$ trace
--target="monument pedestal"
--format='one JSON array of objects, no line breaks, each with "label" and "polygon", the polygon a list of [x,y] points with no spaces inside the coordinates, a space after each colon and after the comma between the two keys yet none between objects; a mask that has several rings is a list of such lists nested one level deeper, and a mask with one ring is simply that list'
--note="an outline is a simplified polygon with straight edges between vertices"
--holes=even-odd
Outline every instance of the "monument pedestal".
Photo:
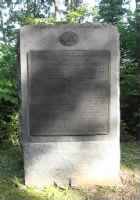
[{"label": "monument pedestal", "polygon": [[59,142],[31,144],[26,142],[24,145],[25,175],[25,183],[28,185],[33,185],[44,186],[50,184],[50,185],[57,184],[62,186],[68,186],[70,181],[72,186],[90,186],[94,185],[103,184],[109,185],[118,183],[119,179],[119,170],[120,168],[118,160],[119,160],[119,150],[118,145],[113,142],[101,141],[103,142],[95,141],[75,141],[67,142],[59,141]]}]

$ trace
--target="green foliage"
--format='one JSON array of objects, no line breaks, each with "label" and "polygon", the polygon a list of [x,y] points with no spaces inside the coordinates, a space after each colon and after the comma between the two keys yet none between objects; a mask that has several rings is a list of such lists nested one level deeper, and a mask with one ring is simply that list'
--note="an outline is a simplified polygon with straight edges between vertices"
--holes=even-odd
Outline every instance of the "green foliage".
[{"label": "green foliage", "polygon": [[130,134],[137,137],[138,139],[139,135],[140,121],[139,99],[140,99],[139,86],[139,68],[137,62],[136,64],[132,63],[133,64],[128,64],[121,67],[121,109],[121,116],[122,120],[125,125],[125,133],[123,130],[123,134],[126,135],[126,129],[129,135]]},{"label": "green foliage", "polygon": [[7,125],[9,121],[9,116],[8,118],[7,112],[0,112],[0,143],[6,140],[7,140],[6,131],[7,129]]},{"label": "green foliage", "polygon": [[0,49],[0,103],[3,99],[6,103],[7,101],[11,103],[16,104],[17,100],[16,83],[16,56],[15,47],[13,47],[9,45],[2,45]]},{"label": "green foliage", "polygon": [[66,22],[71,24],[76,23],[82,23],[84,19],[85,21],[85,18],[88,22],[88,18],[92,16],[93,19],[95,20],[99,17],[98,8],[96,7],[89,9],[88,7],[88,10],[85,6],[81,6],[77,8],[72,10],[69,10],[66,15]]},{"label": "green foliage", "polygon": [[101,21],[117,25],[118,29],[120,33],[120,38],[121,60],[120,78],[121,98],[121,139],[124,140],[131,139],[135,137],[138,138],[139,128],[140,128],[139,101],[140,96],[139,93],[139,55],[138,51],[139,47],[138,38],[139,33],[138,32],[136,20],[136,14],[131,11],[131,10],[127,8],[130,2],[129,0],[128,1],[118,0],[120,1],[105,0],[101,0],[99,6],[99,12]]},{"label": "green foliage", "polygon": [[[15,128],[13,127],[14,121],[13,116],[15,116],[15,112],[17,104],[17,92],[16,63],[16,50],[15,45],[7,44],[1,44],[0,49],[0,111],[1,109],[0,116],[0,143],[5,142],[11,142],[17,143],[16,137],[17,133],[17,124],[15,124]],[[13,140],[15,137],[15,142]],[[16,130],[16,134],[15,132]]]},{"label": "green foliage", "polygon": [[13,109],[13,106],[11,106],[4,104],[6,105],[1,106],[0,121],[0,143],[10,143],[14,145],[15,145],[19,144],[18,127],[18,116],[17,112]]},{"label": "green foliage", "polygon": [[97,7],[96,7],[89,9],[88,9],[84,6],[79,6],[79,7],[69,10],[65,13],[65,19],[62,21],[58,21],[56,17],[57,16],[52,15],[48,17],[36,18],[30,14],[25,13],[17,15],[17,13],[15,13],[17,19],[20,25],[31,25],[48,24],[61,24],[65,23],[69,24],[82,23],[85,18],[88,20],[89,17],[91,17],[95,20],[97,20],[99,16],[99,12]]},{"label": "green foliage", "polygon": [[[116,0],[101,0],[98,7],[90,8],[82,5],[80,1],[74,0],[73,1],[65,0],[65,4],[67,8],[64,12],[59,9],[56,4],[56,1],[46,0],[17,1],[7,0],[0,2],[0,23],[1,35],[2,35],[0,43],[0,106],[1,110],[0,119],[0,141],[4,140],[13,141],[17,142],[16,130],[17,122],[16,123],[17,97],[16,58],[16,47],[18,32],[17,28],[25,25],[52,24],[70,23],[70,24],[87,22],[90,17],[90,20],[105,22],[117,25],[120,33],[121,55],[121,69],[120,73],[121,77],[121,115],[122,119],[121,126],[121,137],[124,141],[127,136],[132,139],[130,135],[138,137],[139,127],[140,129],[139,92],[139,85],[138,81],[139,67],[139,41],[138,24],[139,8],[138,4],[139,0],[137,1],[137,9],[134,14],[128,7],[130,1]],[[59,12],[63,12],[64,18],[58,22],[57,15]],[[50,9],[53,4],[54,10],[51,14]],[[21,2],[25,4],[21,7]],[[5,14],[8,10],[8,15]],[[15,125],[11,125],[12,122]]]},{"label": "green foliage", "polygon": [[[113,24],[117,24],[122,18],[122,17],[126,11],[126,9],[124,9],[123,4],[124,1],[122,0],[101,0],[99,4],[99,12],[103,20],[103,22],[105,22]],[[126,5],[126,0],[125,3]]]},{"label": "green foliage", "polygon": [[18,121],[19,123],[18,119],[19,121],[18,114],[17,112],[13,112],[11,116],[10,114],[10,121],[8,125],[7,132],[8,136],[8,140],[11,144],[15,145],[19,144],[19,140],[18,129],[18,123],[19,125]]},{"label": "green foliage", "polygon": [[80,8],[68,11],[67,16],[67,22],[70,23],[80,23],[82,17],[86,15],[87,13],[87,11],[85,7],[78,7]]}]

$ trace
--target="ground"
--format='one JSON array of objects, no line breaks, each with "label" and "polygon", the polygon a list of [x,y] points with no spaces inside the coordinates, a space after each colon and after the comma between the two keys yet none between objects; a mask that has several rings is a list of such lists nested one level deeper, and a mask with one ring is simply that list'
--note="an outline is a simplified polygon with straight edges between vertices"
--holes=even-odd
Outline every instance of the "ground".
[{"label": "ground", "polygon": [[110,200],[135,200],[139,199],[140,172],[139,170],[140,156],[139,147],[138,143],[135,142],[131,143],[121,143],[121,181],[120,185],[116,185],[111,187],[107,186],[102,186],[96,185],[92,188],[72,188],[46,187],[42,188],[32,187],[28,187],[23,184],[23,166],[22,151],[20,146],[8,145],[1,145],[0,148],[0,200]]}]

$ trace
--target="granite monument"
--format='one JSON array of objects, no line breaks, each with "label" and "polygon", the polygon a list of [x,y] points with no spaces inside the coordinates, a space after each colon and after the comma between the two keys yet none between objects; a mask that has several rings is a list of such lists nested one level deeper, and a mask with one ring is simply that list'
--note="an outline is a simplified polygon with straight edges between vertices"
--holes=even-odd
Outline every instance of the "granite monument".
[{"label": "granite monument", "polygon": [[26,26],[20,29],[20,50],[21,94],[21,106],[20,115],[21,139],[24,155],[25,184],[30,185],[53,185],[54,183],[60,185],[68,185],[70,184],[78,186],[82,185],[107,184],[115,184],[119,179],[120,157],[120,145],[119,138],[120,126],[119,91],[119,35],[116,27],[109,25],[105,25],[95,23],[91,24],[67,25],[54,25]]}]

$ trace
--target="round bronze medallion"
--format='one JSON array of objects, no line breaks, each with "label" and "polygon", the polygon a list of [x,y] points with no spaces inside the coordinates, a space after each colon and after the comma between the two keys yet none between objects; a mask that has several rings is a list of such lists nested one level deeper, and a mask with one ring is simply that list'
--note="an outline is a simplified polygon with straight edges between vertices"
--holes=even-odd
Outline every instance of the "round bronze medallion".
[{"label": "round bronze medallion", "polygon": [[71,46],[75,45],[78,41],[78,35],[76,33],[69,31],[70,32],[66,32],[61,35],[59,39],[61,44],[65,46]]}]

